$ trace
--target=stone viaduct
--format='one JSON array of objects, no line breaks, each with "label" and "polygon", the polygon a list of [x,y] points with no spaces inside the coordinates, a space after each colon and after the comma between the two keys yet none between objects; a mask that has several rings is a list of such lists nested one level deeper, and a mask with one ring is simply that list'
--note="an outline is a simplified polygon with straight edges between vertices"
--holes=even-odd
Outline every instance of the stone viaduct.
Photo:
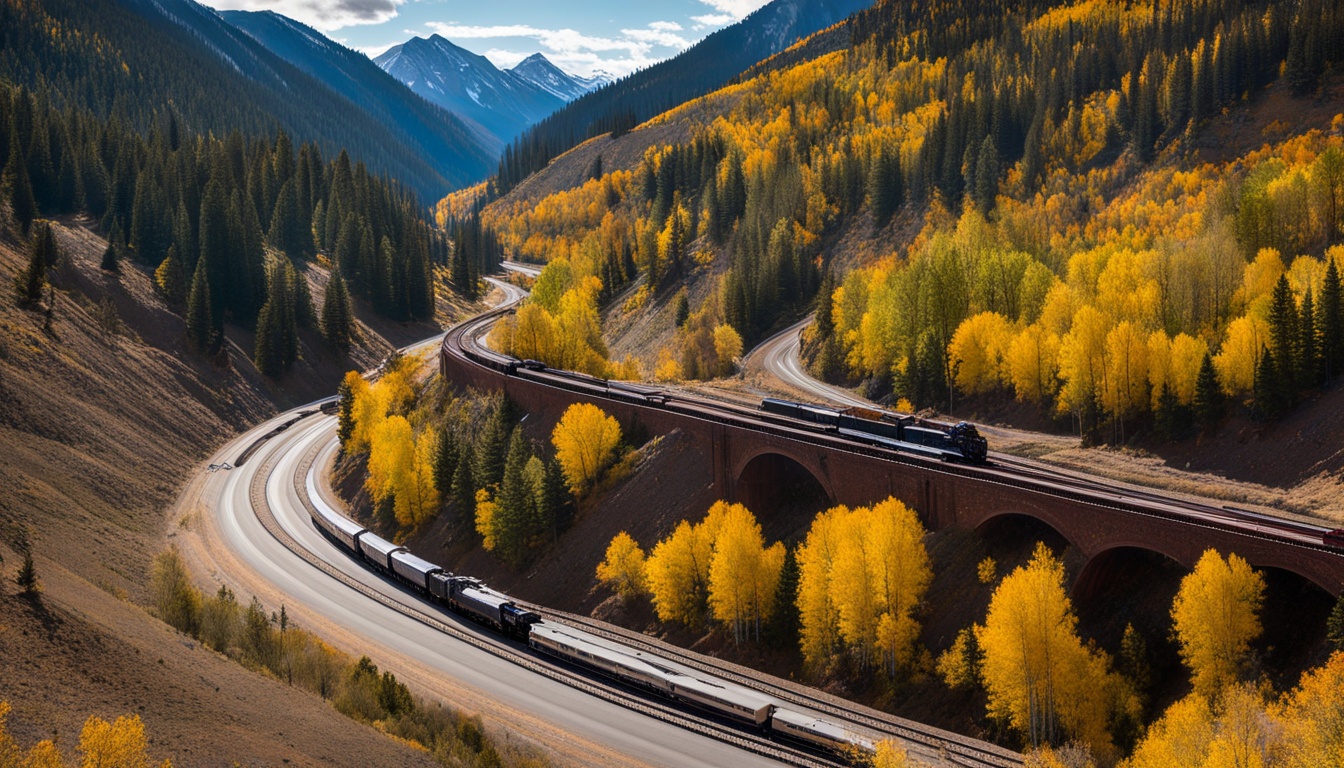
[{"label": "stone viaduct", "polygon": [[1208,548],[1237,553],[1257,568],[1284,570],[1307,580],[1335,596],[1344,591],[1344,552],[1270,533],[1261,533],[1215,520],[1194,518],[1117,497],[1058,488],[1012,475],[1009,470],[931,463],[873,450],[821,433],[801,433],[795,437],[762,431],[747,418],[735,418],[731,411],[699,415],[619,398],[581,393],[498,372],[447,352],[441,356],[441,370],[451,381],[485,390],[502,390],[524,410],[556,418],[574,402],[593,402],[618,419],[624,430],[656,435],[679,429],[704,449],[713,468],[713,482],[719,497],[742,502],[752,509],[771,509],[777,501],[799,493],[823,494],[832,504],[867,505],[892,495],[917,510],[929,529],[958,528],[982,530],[1015,516],[1030,518],[1054,530],[1077,550],[1084,563],[1074,584],[1074,595],[1085,599],[1137,550],[1158,553],[1189,569]]}]

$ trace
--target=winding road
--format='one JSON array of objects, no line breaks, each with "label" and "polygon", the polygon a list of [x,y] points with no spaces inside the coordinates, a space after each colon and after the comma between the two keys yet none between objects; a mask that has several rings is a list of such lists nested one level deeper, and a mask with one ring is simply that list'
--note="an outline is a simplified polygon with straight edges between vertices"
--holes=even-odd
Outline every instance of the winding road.
[{"label": "winding road", "polygon": [[[171,521],[169,535],[192,562],[242,595],[256,594],[272,607],[282,603],[295,621],[353,654],[366,654],[422,692],[470,712],[475,712],[529,741],[545,746],[566,763],[597,766],[642,765],[690,768],[697,766],[771,766],[777,762],[645,715],[532,672],[473,645],[459,641],[348,585],[291,551],[263,525],[258,513],[264,506],[293,541],[360,584],[395,602],[427,610],[420,600],[364,568],[315,531],[294,481],[303,463],[336,450],[336,418],[314,412],[263,443],[233,470],[200,473],[188,486]],[[320,405],[321,401],[276,416],[233,440],[203,464],[237,463],[241,454],[275,428]],[[491,279],[504,293],[504,302],[518,302],[526,293],[512,285]],[[405,349],[409,354],[438,344],[441,334]],[[444,612],[436,617],[443,623],[460,621]],[[479,633],[497,643],[507,642]]]}]

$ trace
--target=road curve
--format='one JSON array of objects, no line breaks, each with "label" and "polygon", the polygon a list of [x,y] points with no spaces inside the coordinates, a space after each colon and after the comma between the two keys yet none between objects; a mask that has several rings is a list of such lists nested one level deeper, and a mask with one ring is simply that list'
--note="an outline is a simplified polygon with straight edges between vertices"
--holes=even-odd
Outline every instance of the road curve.
[{"label": "road curve", "polygon": [[[292,481],[305,455],[331,448],[336,426],[335,417],[313,414],[259,445],[240,468],[202,474],[187,485],[171,534],[218,578],[243,594],[261,594],[267,602],[282,602],[296,621],[351,652],[367,654],[420,690],[471,712],[478,712],[527,740],[545,745],[566,763],[600,766],[643,765],[688,768],[695,766],[774,766],[774,761],[644,715],[533,673],[472,645],[457,640],[355,590],[291,552],[262,525],[254,505],[264,502],[286,533],[319,558],[394,601],[426,608],[418,599],[362,567],[315,532]],[[313,408],[315,404],[278,415],[230,442],[207,461],[209,465],[236,462],[242,453],[276,427]],[[490,281],[505,290],[506,301],[518,300],[525,293],[501,281]],[[405,349],[410,352],[439,343],[442,334]],[[443,613],[444,623],[458,619]]]},{"label": "road curve", "polygon": [[845,389],[814,379],[803,366],[800,359],[801,333],[813,320],[813,314],[763,341],[744,359],[744,365],[760,364],[761,368],[785,384],[819,400],[845,406],[877,408],[875,404]]}]

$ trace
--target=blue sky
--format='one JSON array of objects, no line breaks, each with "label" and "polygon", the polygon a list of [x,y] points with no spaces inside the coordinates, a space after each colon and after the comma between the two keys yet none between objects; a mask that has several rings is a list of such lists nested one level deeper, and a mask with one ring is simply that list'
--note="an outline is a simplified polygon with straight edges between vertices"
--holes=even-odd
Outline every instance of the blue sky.
[{"label": "blue sky", "polygon": [[201,0],[217,9],[272,10],[318,28],[330,37],[373,56],[413,36],[440,34],[458,45],[484,55],[503,68],[511,66],[532,53],[541,52],[564,70],[585,76],[600,70],[618,76],[674,55],[710,33],[740,19],[765,4],[766,0],[337,0]]}]

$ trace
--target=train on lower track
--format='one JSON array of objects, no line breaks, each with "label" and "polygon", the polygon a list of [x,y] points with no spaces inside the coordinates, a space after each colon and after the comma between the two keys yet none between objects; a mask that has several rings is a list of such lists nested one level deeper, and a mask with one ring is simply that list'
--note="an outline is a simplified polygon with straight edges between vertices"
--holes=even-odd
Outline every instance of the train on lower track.
[{"label": "train on lower track", "polygon": [[334,510],[316,498],[309,512],[316,529],[334,544],[380,574],[406,586],[433,603],[445,607],[507,637],[526,643],[537,652],[594,671],[630,686],[652,692],[716,716],[780,738],[849,757],[874,753],[876,746],[874,740],[843,725],[782,707],[764,694],[705,676],[693,675],[658,657],[601,640],[569,626],[543,620],[542,616],[474,578],[454,574],[385,539]]}]

